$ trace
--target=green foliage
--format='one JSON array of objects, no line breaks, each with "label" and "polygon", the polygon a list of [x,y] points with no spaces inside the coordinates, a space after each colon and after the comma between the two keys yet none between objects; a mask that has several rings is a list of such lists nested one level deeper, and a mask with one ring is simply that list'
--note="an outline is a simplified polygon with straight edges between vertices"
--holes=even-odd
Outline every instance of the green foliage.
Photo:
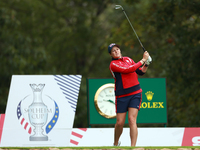
[{"label": "green foliage", "polygon": [[14,74],[81,74],[83,77],[81,85],[74,127],[87,127],[87,93],[86,78],[112,78],[108,68],[110,61],[110,57],[107,51],[107,47],[111,42],[115,42],[121,45],[122,54],[133,58],[136,62],[141,59],[143,53],[139,43],[122,11],[113,9],[115,4],[119,4],[123,6],[138,35],[146,50],[151,54],[153,61],[144,77],[166,77],[167,81],[168,121],[168,126],[199,126],[200,122],[198,118],[200,110],[200,101],[198,100],[200,93],[198,89],[200,84],[199,69],[198,69],[200,50],[200,33],[198,32],[200,27],[199,10],[200,2],[196,0],[191,1],[183,0],[173,1],[175,0],[147,0],[133,1],[129,0],[117,1],[102,0],[94,1],[88,1],[78,0],[74,1],[64,0],[0,0],[0,63],[1,69],[0,76],[1,80],[0,85],[0,113],[5,113],[11,77]]}]

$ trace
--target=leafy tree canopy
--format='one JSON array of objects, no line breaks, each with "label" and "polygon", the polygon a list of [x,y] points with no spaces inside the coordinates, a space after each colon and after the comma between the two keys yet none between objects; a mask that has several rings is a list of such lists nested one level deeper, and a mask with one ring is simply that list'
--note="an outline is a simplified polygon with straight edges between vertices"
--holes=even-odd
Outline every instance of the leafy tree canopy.
[{"label": "leafy tree canopy", "polygon": [[134,1],[130,0],[115,1],[103,0],[90,1],[78,0],[74,1],[70,0],[0,0],[0,63],[1,69],[0,76],[1,80],[0,85],[0,113],[5,113],[6,106],[11,78],[15,74],[79,74],[83,75],[78,103],[74,127],[87,127],[87,95],[86,78],[111,78],[108,67],[111,59],[107,52],[107,48],[109,44],[114,42],[120,44],[123,55],[133,58],[136,62],[141,59],[143,53],[139,43],[122,11],[113,9],[116,3],[123,6],[138,35],[146,50],[151,54],[153,61],[144,77],[152,77],[156,78],[165,77],[167,81],[168,126],[199,126],[199,123],[200,103],[199,99],[200,93],[198,89],[200,84],[198,64],[200,63],[200,40],[200,33],[198,32],[200,28],[200,2],[196,0],[189,1],[187,0],[150,0],[138,0]]}]

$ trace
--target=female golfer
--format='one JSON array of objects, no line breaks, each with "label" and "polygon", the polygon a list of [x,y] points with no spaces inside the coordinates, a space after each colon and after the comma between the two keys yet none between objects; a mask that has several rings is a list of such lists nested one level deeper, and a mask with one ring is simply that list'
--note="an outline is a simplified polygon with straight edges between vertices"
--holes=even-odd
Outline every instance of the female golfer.
[{"label": "female golfer", "polygon": [[119,146],[120,144],[119,139],[122,133],[125,120],[127,112],[128,112],[128,119],[130,130],[130,132],[131,146],[135,146],[136,144],[138,132],[137,127],[136,121],[138,113],[142,99],[142,93],[141,95],[142,90],[138,81],[138,76],[136,75],[144,75],[147,70],[149,62],[146,62],[150,54],[146,51],[144,52],[143,57],[139,62],[135,63],[131,58],[127,57],[122,57],[121,51],[120,50],[120,46],[114,43],[113,43],[108,46],[108,51],[110,55],[112,58],[109,68],[112,75],[115,80],[115,94],[116,98],[115,102],[116,110],[116,121],[114,135],[114,146]]}]

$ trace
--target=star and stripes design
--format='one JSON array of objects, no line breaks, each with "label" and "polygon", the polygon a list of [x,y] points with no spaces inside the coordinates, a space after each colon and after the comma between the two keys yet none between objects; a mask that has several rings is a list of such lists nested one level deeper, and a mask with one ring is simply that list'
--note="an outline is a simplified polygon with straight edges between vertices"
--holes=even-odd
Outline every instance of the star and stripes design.
[{"label": "star and stripes design", "polygon": [[73,146],[77,146],[87,131],[87,128],[75,128],[77,129],[73,129],[71,133],[70,145]]},{"label": "star and stripes design", "polygon": [[17,107],[17,117],[19,121],[19,122],[26,131],[30,134],[31,134],[32,130],[32,129],[29,123],[24,117],[22,114],[21,109],[21,105],[22,101],[20,101]]},{"label": "star and stripes design", "polygon": [[46,133],[48,134],[53,128],[57,122],[59,117],[59,108],[56,102],[54,101],[55,106],[55,110],[54,115],[50,122],[47,124],[46,129]]},{"label": "star and stripes design", "polygon": [[54,78],[57,82],[57,83],[59,86],[62,92],[65,96],[65,97],[70,105],[74,112],[76,111],[76,109],[78,98],[80,85],[81,81],[81,77],[83,76],[79,75],[55,75]]}]

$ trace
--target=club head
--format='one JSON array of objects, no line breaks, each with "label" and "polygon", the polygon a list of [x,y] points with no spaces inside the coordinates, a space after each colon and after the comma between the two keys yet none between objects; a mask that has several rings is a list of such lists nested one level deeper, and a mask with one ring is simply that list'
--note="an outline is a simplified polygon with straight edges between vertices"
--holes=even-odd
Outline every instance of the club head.
[{"label": "club head", "polygon": [[120,5],[115,5],[115,9],[120,9],[120,7],[123,11],[123,7]]}]

